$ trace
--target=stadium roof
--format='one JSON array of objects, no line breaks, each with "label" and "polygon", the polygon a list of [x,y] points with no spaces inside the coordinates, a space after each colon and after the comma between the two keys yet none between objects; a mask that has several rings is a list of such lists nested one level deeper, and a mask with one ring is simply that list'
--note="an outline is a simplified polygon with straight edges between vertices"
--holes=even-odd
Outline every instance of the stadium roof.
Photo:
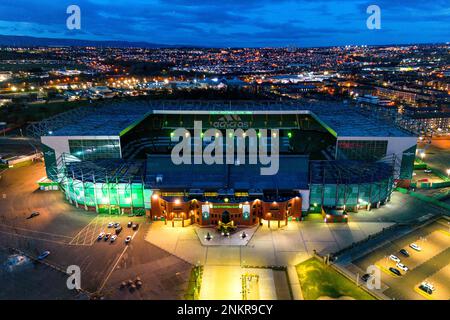
[{"label": "stadium roof", "polygon": [[295,102],[239,101],[228,102],[220,101],[131,101],[126,102],[110,102],[95,106],[88,106],[56,116],[33,125],[33,129],[39,132],[41,136],[49,135],[56,136],[120,136],[136,125],[152,113],[172,113],[181,114],[185,113],[198,114],[202,113],[225,114],[244,114],[297,113],[310,114],[334,135],[340,137],[411,137],[410,133],[385,122],[361,113],[355,108],[349,105],[337,102],[321,102],[305,103]]},{"label": "stadium roof", "polygon": [[[302,189],[307,187],[309,175],[308,156],[283,156],[279,158],[279,170],[277,174],[268,176],[260,175],[261,165],[208,165],[204,164],[194,165],[174,165],[169,156],[161,155],[152,155],[146,161],[138,160],[107,159],[103,160],[66,162],[67,175],[83,181],[102,183],[108,182],[113,183],[140,183],[144,182],[147,187],[155,189],[175,189],[179,190],[196,189],[224,189],[247,190],[251,189],[270,190],[285,190]],[[158,182],[156,177],[162,177],[162,181]]]}]

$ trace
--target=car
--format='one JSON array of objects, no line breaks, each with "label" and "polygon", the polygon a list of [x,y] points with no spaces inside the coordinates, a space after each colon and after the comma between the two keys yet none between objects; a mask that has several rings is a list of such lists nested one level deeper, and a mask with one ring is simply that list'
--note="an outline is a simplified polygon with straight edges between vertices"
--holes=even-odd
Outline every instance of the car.
[{"label": "car", "polygon": [[97,240],[99,240],[103,239],[104,235],[105,237],[105,232],[101,232],[98,236]]},{"label": "car", "polygon": [[403,271],[406,272],[409,270],[407,266],[401,263],[398,263],[396,264],[397,268],[398,268]]},{"label": "car", "polygon": [[109,222],[108,224],[108,228],[110,228],[114,227],[115,222],[114,224],[114,222]]},{"label": "car", "polygon": [[389,257],[389,259],[397,263],[401,262],[400,261],[400,259],[396,256],[391,254]]},{"label": "car", "polygon": [[116,235],[112,235],[110,239],[110,241],[111,243],[115,241],[116,240],[118,236]]},{"label": "car", "polygon": [[35,211],[31,213],[30,216],[27,217],[27,219],[31,219],[40,215],[40,213],[36,211]]},{"label": "car", "polygon": [[424,173],[432,173],[432,170],[430,169],[426,169],[425,168]]},{"label": "car", "polygon": [[128,228],[131,228],[133,224],[132,221],[129,221],[127,225]]},{"label": "car", "polygon": [[106,241],[111,237],[111,233],[107,233],[104,237],[105,242]]},{"label": "car", "polygon": [[421,247],[414,243],[411,243],[409,246],[413,249],[420,252],[422,250]]},{"label": "car", "polygon": [[363,274],[365,275],[361,276],[361,280],[365,282],[366,282],[373,276],[370,274]]},{"label": "car", "polygon": [[113,227],[114,225],[114,228],[116,228],[120,227],[120,223],[114,223]]},{"label": "car", "polygon": [[127,244],[131,241],[132,237],[131,236],[127,236],[125,240],[126,245]]},{"label": "car", "polygon": [[423,281],[421,284],[421,285],[426,287],[433,291],[435,290],[435,288],[431,283],[427,281]]},{"label": "car", "polygon": [[431,295],[433,292],[433,290],[432,290],[428,287],[422,284],[420,286],[419,284],[419,289],[425,292],[426,293]]},{"label": "car", "polygon": [[139,224],[135,223],[137,224],[133,224],[132,227],[133,230],[137,230],[139,226]]},{"label": "car", "polygon": [[407,250],[405,249],[401,249],[399,252],[406,257],[409,257],[410,256]]},{"label": "car", "polygon": [[49,256],[50,255],[50,251],[45,251],[41,253],[37,258],[38,260],[42,260]]},{"label": "car", "polygon": [[120,226],[116,228],[115,231],[116,235],[120,234],[121,230],[122,232],[122,227]]},{"label": "car", "polygon": [[395,268],[391,267],[390,266],[389,271],[390,271],[394,274],[398,276],[401,276],[401,274],[399,270]]}]

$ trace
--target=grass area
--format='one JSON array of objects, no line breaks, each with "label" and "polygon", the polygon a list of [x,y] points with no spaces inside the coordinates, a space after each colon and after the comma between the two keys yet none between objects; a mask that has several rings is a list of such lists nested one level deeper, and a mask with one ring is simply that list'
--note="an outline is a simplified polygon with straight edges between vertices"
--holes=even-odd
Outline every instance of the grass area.
[{"label": "grass area", "polygon": [[362,289],[358,287],[348,279],[319,260],[315,258],[311,258],[296,266],[296,268],[300,283],[303,295],[306,300],[315,300],[321,297],[339,298],[345,296],[353,298],[357,300],[374,300],[375,298]]},{"label": "grass area", "polygon": [[186,300],[198,300],[199,298],[202,280],[203,270],[203,266],[196,266],[192,268],[189,281],[187,290],[184,296]]}]

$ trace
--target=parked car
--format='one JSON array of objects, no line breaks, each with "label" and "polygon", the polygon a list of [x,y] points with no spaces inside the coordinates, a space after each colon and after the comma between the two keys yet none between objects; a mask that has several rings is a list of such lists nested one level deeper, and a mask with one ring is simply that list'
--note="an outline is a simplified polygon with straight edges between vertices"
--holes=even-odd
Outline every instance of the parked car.
[{"label": "parked car", "polygon": [[127,225],[128,228],[131,228],[133,224],[132,221],[129,221]]},{"label": "parked car", "polygon": [[133,224],[132,227],[133,230],[137,230],[139,226],[139,224],[135,223],[137,224]]},{"label": "parked car", "polygon": [[422,250],[421,247],[414,243],[411,243],[409,246],[413,249],[420,252]]},{"label": "parked car", "polygon": [[50,255],[50,251],[45,251],[41,253],[37,258],[38,260],[42,260],[49,256]]},{"label": "parked car", "polygon": [[98,236],[97,240],[99,240],[103,239],[104,235],[105,237],[105,232],[101,232]]},{"label": "parked car", "polygon": [[419,284],[419,289],[425,292],[426,293],[431,295],[433,292],[433,290],[432,290],[428,287],[422,284],[420,286]]},{"label": "parked car", "polygon": [[131,236],[127,236],[125,240],[125,243],[128,244],[129,244],[129,243],[131,240],[132,239]]},{"label": "parked car", "polygon": [[111,243],[115,241],[116,240],[118,236],[116,235],[112,235],[110,241]]},{"label": "parked car", "polygon": [[120,223],[114,223],[113,227],[114,225],[114,228],[116,228],[120,227]]},{"label": "parked car", "polygon": [[430,169],[426,169],[425,168],[424,173],[432,173],[432,170]]},{"label": "parked car", "polygon": [[391,267],[390,266],[389,271],[390,271],[394,274],[398,276],[401,276],[401,274],[399,270],[395,268]]},{"label": "parked car", "polygon": [[401,249],[399,252],[406,257],[409,257],[410,256],[407,250],[405,249]]},{"label": "parked car", "polygon": [[114,227],[115,222],[114,224],[114,222],[109,222],[108,224],[108,228],[110,228]]},{"label": "parked car", "polygon": [[389,259],[397,263],[401,262],[400,261],[400,260],[397,256],[393,255],[391,255],[390,254]]},{"label": "parked car", "polygon": [[121,230],[122,232],[122,227],[120,226],[116,228],[115,231],[116,235],[120,234]]},{"label": "parked car", "polygon": [[31,219],[40,215],[40,213],[36,211],[35,211],[31,213],[30,216],[27,217],[27,219]]},{"label": "parked car", "polygon": [[370,274],[364,274],[361,278],[362,281],[366,282],[373,276]]},{"label": "parked car", "polygon": [[424,281],[420,284],[428,288],[433,291],[435,290],[435,288],[430,282]]},{"label": "parked car", "polygon": [[406,272],[409,270],[407,266],[401,263],[398,263],[396,264],[397,268],[398,268],[403,271]]},{"label": "parked car", "polygon": [[107,233],[104,237],[105,242],[106,241],[111,237],[111,233]]}]

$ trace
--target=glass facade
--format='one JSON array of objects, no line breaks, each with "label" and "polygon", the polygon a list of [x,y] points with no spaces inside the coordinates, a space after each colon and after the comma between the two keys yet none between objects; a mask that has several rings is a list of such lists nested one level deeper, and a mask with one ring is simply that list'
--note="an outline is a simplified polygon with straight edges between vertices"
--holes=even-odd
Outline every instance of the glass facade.
[{"label": "glass facade", "polygon": [[118,139],[112,139],[108,140],[102,139],[104,140],[69,140],[69,149],[71,154],[83,160],[110,159],[116,159],[120,158],[120,143]]},{"label": "glass facade", "polygon": [[310,204],[313,206],[338,207],[347,206],[366,205],[370,203],[373,204],[379,202],[383,202],[388,198],[392,191],[392,179],[387,179],[382,181],[370,183],[352,184],[312,184],[310,187]]},{"label": "glass facade", "polygon": [[150,198],[151,196],[151,192],[145,191],[143,185],[139,183],[95,183],[69,178],[67,178],[63,183],[66,196],[72,201],[80,205],[84,205],[97,208],[99,212],[121,213],[117,211],[121,208],[129,208],[135,213],[144,213],[143,208],[149,208],[150,203],[144,200],[144,195]]},{"label": "glass facade", "polygon": [[338,140],[337,156],[337,160],[349,159],[353,160],[376,161],[386,156],[388,141],[382,140]]}]

